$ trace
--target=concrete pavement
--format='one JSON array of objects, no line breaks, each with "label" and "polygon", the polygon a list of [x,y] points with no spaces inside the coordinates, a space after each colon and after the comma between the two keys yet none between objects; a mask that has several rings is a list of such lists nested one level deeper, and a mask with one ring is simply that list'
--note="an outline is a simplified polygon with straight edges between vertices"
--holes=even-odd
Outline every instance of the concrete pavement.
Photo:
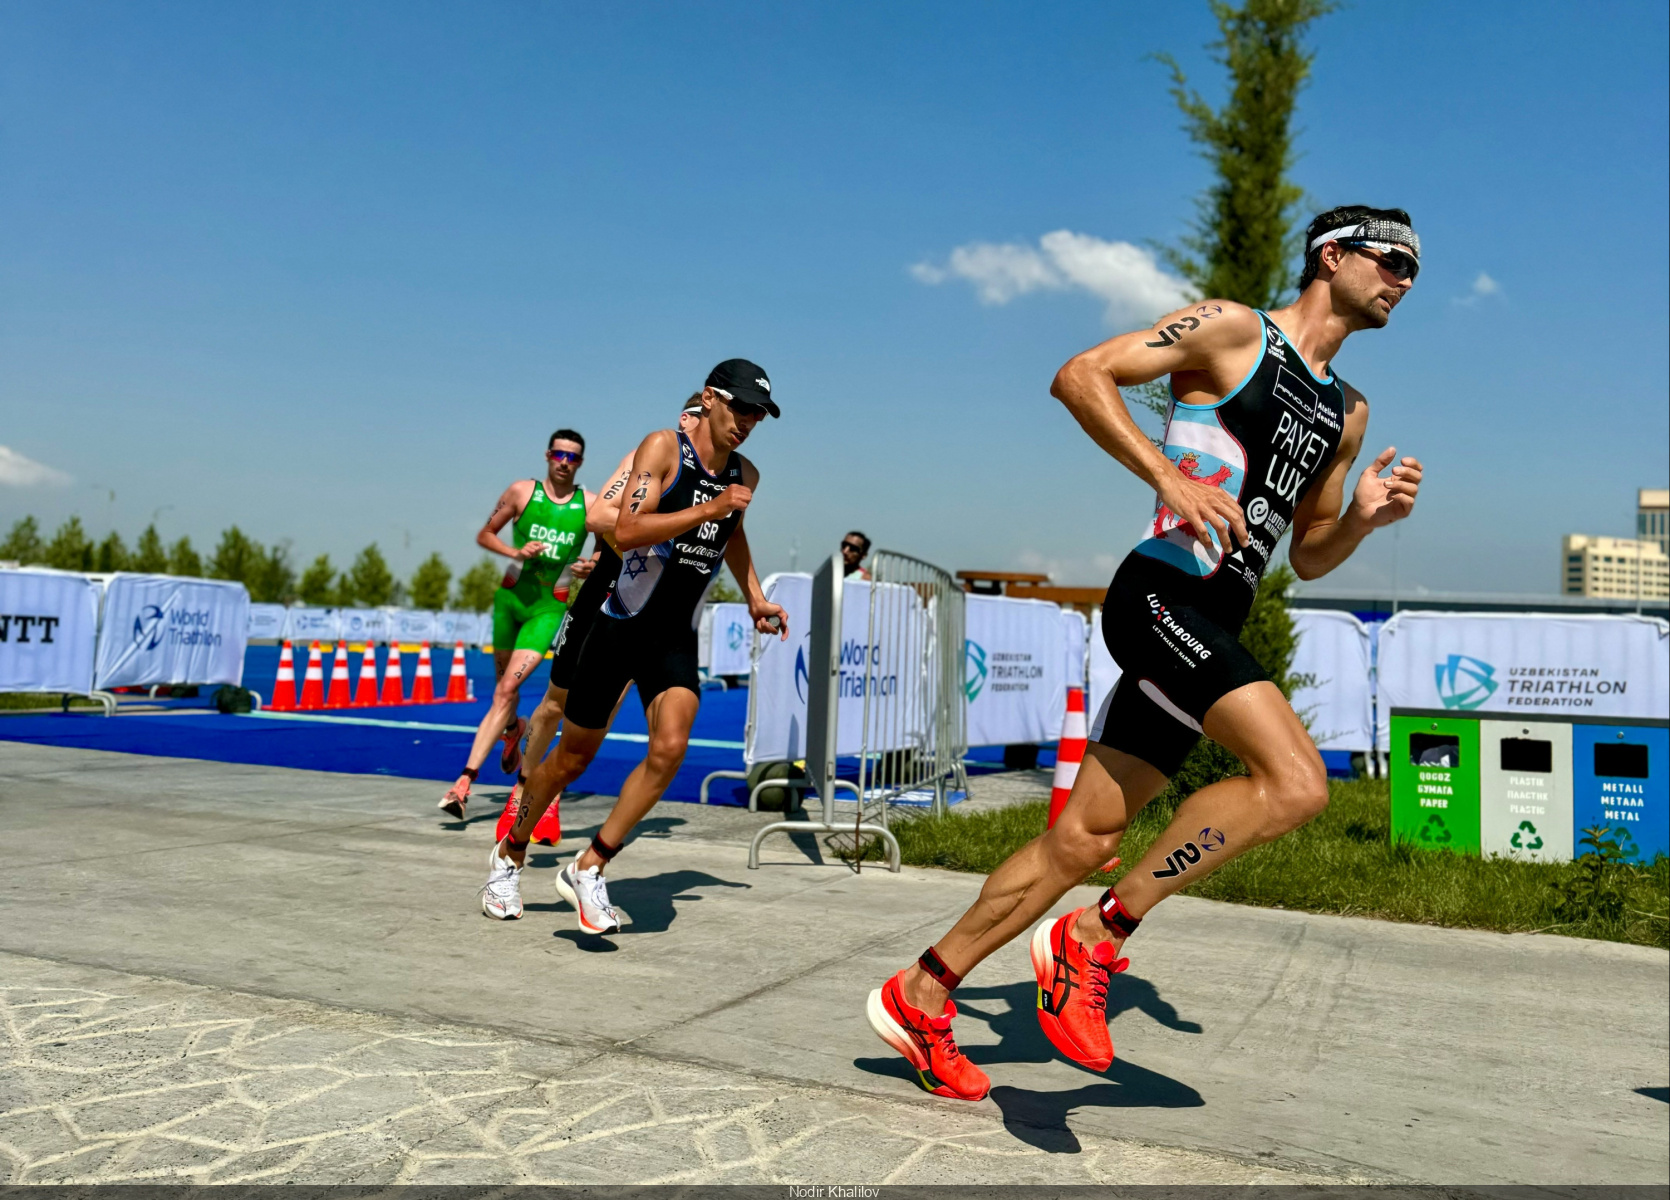
[{"label": "concrete pavement", "polygon": [[[669,803],[654,813],[612,873],[611,891],[633,924],[611,940],[583,937],[549,887],[558,852],[536,851],[524,879],[527,919],[489,923],[477,906],[495,804],[459,827],[434,810],[436,787],[419,782],[0,744],[0,991],[7,1064],[0,1072],[0,1155],[15,1182],[165,1178],[315,1182],[912,1182],[1085,1183],[1403,1180],[1443,1183],[1666,1182],[1670,977],[1664,952],[1551,937],[1489,935],[1239,907],[1179,897],[1152,915],[1109,999],[1119,1060],[1101,1077],[1060,1061],[1037,1031],[1024,944],[994,955],[959,991],[959,1043],[995,1080],[990,1099],[972,1106],[926,1097],[863,1021],[863,995],[932,940],[975,895],[976,877],[908,868],[898,876],[819,863],[812,839],[768,841],[765,868],[745,870],[746,837],[771,816]],[[566,858],[607,810],[604,797],[566,804]]]}]

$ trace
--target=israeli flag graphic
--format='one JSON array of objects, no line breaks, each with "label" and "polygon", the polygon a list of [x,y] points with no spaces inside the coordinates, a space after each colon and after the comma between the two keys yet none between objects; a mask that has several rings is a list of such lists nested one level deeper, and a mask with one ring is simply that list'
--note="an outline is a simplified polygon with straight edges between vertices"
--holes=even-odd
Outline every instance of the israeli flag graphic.
[{"label": "israeli flag graphic", "polygon": [[[1184,475],[1201,483],[1217,486],[1239,500],[1248,462],[1243,448],[1223,426],[1215,408],[1195,408],[1174,404],[1168,419],[1164,451]],[[1160,559],[1184,571],[1204,578],[1215,573],[1223,553],[1209,527],[1198,536],[1157,499],[1155,516],[1149,537],[1138,545],[1139,552]]]}]

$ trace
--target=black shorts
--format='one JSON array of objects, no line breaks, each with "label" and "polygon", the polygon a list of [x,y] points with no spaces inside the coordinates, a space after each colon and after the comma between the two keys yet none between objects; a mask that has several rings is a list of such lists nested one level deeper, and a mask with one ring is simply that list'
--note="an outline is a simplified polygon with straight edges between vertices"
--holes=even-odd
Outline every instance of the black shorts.
[{"label": "black shorts", "polygon": [[1168,777],[1174,775],[1199,738],[1206,712],[1224,695],[1248,684],[1269,680],[1265,672],[1239,641],[1236,633],[1178,598],[1165,575],[1176,570],[1162,563],[1133,562],[1129,558],[1110,584],[1102,614],[1102,637],[1123,673],[1110,698],[1097,742],[1144,760]]},{"label": "black shorts", "polygon": [[556,636],[548,686],[552,688],[571,689],[580,653],[591,628],[596,625],[598,610],[601,604],[600,600],[594,604],[586,606],[579,602],[569,608],[560,626]]},{"label": "black shorts", "polygon": [[654,697],[670,688],[683,687],[700,696],[697,637],[695,630],[647,626],[632,618],[619,619],[600,614],[592,623],[575,665],[564,718],[585,729],[604,729],[625,686],[634,681],[646,711]]}]

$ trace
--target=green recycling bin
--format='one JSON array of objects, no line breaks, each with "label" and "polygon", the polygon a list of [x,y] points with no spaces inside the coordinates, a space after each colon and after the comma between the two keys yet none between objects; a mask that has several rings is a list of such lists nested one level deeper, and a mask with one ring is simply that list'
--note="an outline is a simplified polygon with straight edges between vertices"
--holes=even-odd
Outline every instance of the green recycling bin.
[{"label": "green recycling bin", "polygon": [[1459,718],[1441,710],[1392,709],[1390,721],[1391,838],[1424,849],[1440,849],[1475,854],[1480,853],[1480,721],[1476,718]]},{"label": "green recycling bin", "polygon": [[1573,818],[1572,725],[1570,719],[1522,717],[1511,720],[1485,719],[1479,722],[1480,833],[1482,853],[1538,862],[1569,862],[1574,850]]}]

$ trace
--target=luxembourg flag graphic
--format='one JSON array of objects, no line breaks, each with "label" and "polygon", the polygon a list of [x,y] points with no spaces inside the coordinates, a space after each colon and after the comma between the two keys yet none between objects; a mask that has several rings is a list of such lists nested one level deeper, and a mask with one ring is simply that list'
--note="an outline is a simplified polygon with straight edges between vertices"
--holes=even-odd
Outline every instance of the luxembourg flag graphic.
[{"label": "luxembourg flag graphic", "polygon": [[[1201,483],[1216,486],[1239,498],[1245,476],[1246,456],[1242,446],[1223,428],[1215,409],[1193,409],[1174,404],[1168,420],[1164,452],[1187,477]],[[1223,554],[1209,529],[1198,534],[1158,500],[1150,537],[1138,545],[1140,551],[1203,578],[1215,573]]]}]

